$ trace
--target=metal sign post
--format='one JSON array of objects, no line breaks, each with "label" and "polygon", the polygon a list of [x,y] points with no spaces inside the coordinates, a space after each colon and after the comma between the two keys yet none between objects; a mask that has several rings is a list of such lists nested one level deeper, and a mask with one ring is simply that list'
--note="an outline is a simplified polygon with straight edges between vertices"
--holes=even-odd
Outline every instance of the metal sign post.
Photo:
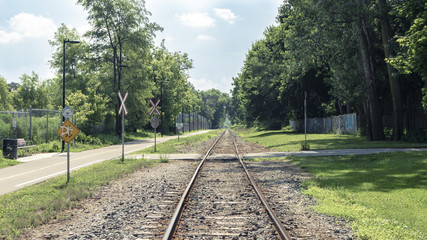
[{"label": "metal sign post", "polygon": [[183,129],[183,123],[176,123],[176,127],[178,131],[178,140],[179,142],[180,130]]},{"label": "metal sign post", "polygon": [[154,152],[156,152],[156,132],[157,132],[156,130],[159,125],[159,119],[155,114],[154,116],[150,121],[151,126],[154,128]]},{"label": "metal sign post", "polygon": [[[154,152],[156,152],[156,130],[159,125],[159,120],[155,114],[154,116],[150,121],[151,126],[154,128]],[[149,101],[152,106],[152,108],[149,113],[150,116],[152,116],[155,111],[158,116],[162,115],[161,114],[161,113],[158,108],[157,108],[161,100],[160,101],[160,97],[155,104],[151,98],[149,98]]]},{"label": "metal sign post", "polygon": [[72,117],[73,113],[72,109],[68,107],[67,106],[67,110],[63,112],[63,117],[67,119],[61,126],[60,127],[57,131],[58,135],[67,143],[67,183],[69,182],[70,178],[70,160],[69,143],[79,134],[80,130],[71,123],[68,119]]},{"label": "metal sign post", "polygon": [[307,93],[305,90],[304,95],[304,128],[305,136],[305,140],[304,144],[305,144],[304,148],[308,147],[307,146],[307,106],[306,101],[307,97]]},{"label": "metal sign post", "polygon": [[122,163],[124,160],[124,134],[125,120],[124,115],[127,115],[128,112],[126,106],[125,107],[125,102],[128,96],[128,92],[127,90],[123,98],[119,89],[118,94],[121,104],[119,110],[119,114],[123,115],[122,116]]}]

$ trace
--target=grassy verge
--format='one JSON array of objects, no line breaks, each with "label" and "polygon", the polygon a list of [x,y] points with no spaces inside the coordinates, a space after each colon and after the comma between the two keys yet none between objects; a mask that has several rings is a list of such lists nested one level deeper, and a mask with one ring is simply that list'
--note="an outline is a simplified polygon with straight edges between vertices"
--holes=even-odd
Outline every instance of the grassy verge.
[{"label": "grassy verge", "polygon": [[140,159],[125,159],[124,163],[119,160],[107,161],[84,168],[71,173],[71,181],[66,185],[66,176],[61,176],[33,186],[28,187],[12,193],[0,196],[0,239],[11,239],[17,236],[22,229],[36,226],[48,222],[62,210],[73,208],[79,200],[89,197],[99,186],[108,184],[115,179],[122,177],[137,170],[154,164],[156,162]]},{"label": "grassy verge", "polygon": [[359,239],[427,239],[427,152],[401,152],[399,153],[392,153],[350,156],[328,157],[290,157],[291,161],[306,169],[314,175],[314,179],[304,182],[306,188],[305,193],[315,198],[318,204],[314,209],[319,212],[352,220],[352,226]]},{"label": "grassy verge", "polygon": [[[310,150],[342,149],[381,148],[396,148],[419,147],[427,147],[427,143],[415,143],[400,141],[370,141],[363,137],[352,135],[319,134],[307,134],[307,140]],[[253,129],[240,129],[236,131],[246,141],[256,143],[281,152],[292,151],[300,151],[305,137],[303,133],[297,133],[280,130],[272,131],[257,131]]]},{"label": "grassy verge", "polygon": [[218,135],[222,130],[216,130],[203,134],[201,134],[187,137],[183,138],[181,136],[178,142],[178,139],[173,139],[156,145],[156,152],[154,152],[154,146],[152,147],[146,148],[134,153],[135,154],[154,154],[152,153],[161,154],[169,154],[178,153],[184,148],[188,148],[192,146],[195,146],[194,151],[197,151],[197,145],[198,145],[202,142],[214,137]]},{"label": "grassy verge", "polygon": [[10,166],[13,166],[18,164],[21,162],[15,161],[17,160],[3,158],[3,153],[0,149],[0,169],[3,168]]}]

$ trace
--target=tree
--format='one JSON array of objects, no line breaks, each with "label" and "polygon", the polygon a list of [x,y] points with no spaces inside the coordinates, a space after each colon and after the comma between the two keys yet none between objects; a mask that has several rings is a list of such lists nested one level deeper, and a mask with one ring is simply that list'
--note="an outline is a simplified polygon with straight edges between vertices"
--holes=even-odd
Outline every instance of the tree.
[{"label": "tree", "polygon": [[92,24],[92,30],[87,33],[94,41],[92,48],[94,49],[98,58],[108,61],[112,68],[112,81],[111,88],[113,104],[116,111],[116,133],[120,135],[121,129],[120,120],[118,110],[120,106],[118,96],[113,97],[121,88],[122,84],[121,75],[122,67],[125,65],[124,60],[127,56],[125,46],[133,43],[132,36],[138,32],[144,32],[145,34],[139,36],[150,40],[156,31],[160,29],[156,24],[150,24],[146,16],[150,14],[145,10],[144,1],[130,0],[80,0],[78,1],[89,13],[88,21]]},{"label": "tree", "polygon": [[[107,93],[103,84],[104,78],[103,65],[96,65],[96,59],[91,58],[91,50],[88,43],[81,37],[75,29],[70,29],[63,23],[58,29],[53,40],[48,41],[54,49],[50,63],[52,68],[56,70],[56,76],[49,83],[47,88],[49,95],[53,97],[52,103],[57,109],[62,109],[62,72],[65,71],[66,99],[66,105],[70,105],[73,109],[75,113],[75,118],[79,122],[79,126],[87,133],[91,133],[92,127],[101,125],[105,122],[112,111],[108,111],[108,102],[111,100],[109,96],[110,92]],[[80,44],[65,44],[66,49],[65,60],[65,69],[63,69],[63,41],[68,39],[80,41]]]},{"label": "tree", "polygon": [[189,109],[195,107],[190,103],[194,103],[194,95],[188,92],[189,86],[187,71],[192,68],[192,62],[185,53],[174,52],[174,53],[167,51],[163,44],[159,47],[153,50],[152,71],[152,78],[154,81],[154,89],[153,94],[157,97],[163,97],[160,104],[161,106],[163,125],[164,131],[169,132],[169,128],[174,128],[175,126],[176,116],[183,111],[183,107]]},{"label": "tree", "polygon": [[8,88],[10,92],[15,91],[18,89],[19,85],[19,83],[13,82],[9,83],[8,84]]},{"label": "tree", "polygon": [[[49,62],[52,69],[56,70],[56,75],[52,80],[49,86],[50,88],[52,99],[52,105],[59,109],[62,109],[62,91],[63,71],[65,71],[65,87],[66,91],[65,96],[67,98],[73,93],[80,90],[83,94],[87,94],[87,90],[90,86],[89,75],[92,75],[95,68],[95,66],[91,63],[89,45],[79,34],[75,28],[69,29],[64,23],[55,31],[54,39],[48,41],[53,50],[52,58]],[[63,69],[63,54],[64,40],[68,40],[79,41],[79,44],[65,44],[65,69]]]},{"label": "tree", "polygon": [[377,84],[376,79],[374,74],[372,50],[371,48],[372,44],[373,44],[371,40],[372,34],[370,26],[369,14],[367,12],[368,4],[366,0],[360,0],[360,6],[359,6],[361,10],[358,14],[358,20],[355,21],[354,26],[355,33],[357,37],[360,53],[360,63],[363,75],[367,89],[367,101],[365,105],[367,109],[365,110],[369,115],[369,122],[370,134],[371,140],[380,140],[384,138],[382,125],[382,121],[377,91]]},{"label": "tree", "polygon": [[[307,90],[310,104],[309,117],[320,117],[334,111],[331,107],[336,107],[340,113],[347,113],[353,110],[359,112],[363,132],[373,140],[384,139],[383,116],[394,115],[393,123],[394,139],[400,139],[403,131],[402,112],[403,106],[399,82],[415,81],[402,78],[385,60],[402,49],[396,50],[392,33],[397,32],[409,33],[405,29],[406,18],[396,23],[396,17],[390,18],[389,6],[385,0],[288,0],[281,6],[277,19],[279,25],[267,28],[262,39],[253,44],[247,55],[241,72],[233,81],[232,108],[236,111],[233,122],[251,123],[255,121],[271,127],[274,119],[285,122],[289,119],[301,118],[303,93]],[[422,13],[415,10],[419,0],[404,1],[404,7],[398,7],[401,1],[392,0],[393,11],[410,12],[418,18]],[[405,63],[404,53],[393,59],[394,63]],[[417,100],[409,93],[405,93],[408,98],[407,108],[409,113],[409,99]],[[266,111],[267,106],[279,107],[272,112]],[[416,84],[410,89],[405,86],[405,90],[416,92]],[[412,9],[412,11],[404,11],[400,8]],[[393,106],[387,103],[394,102]]]},{"label": "tree", "polygon": [[34,108],[45,109],[50,107],[48,104],[48,99],[46,87],[46,82],[42,82],[39,77],[34,71],[31,75],[23,74],[20,79],[21,79],[21,84],[13,98],[14,104],[16,109],[29,109],[30,107]]},{"label": "tree", "polygon": [[12,110],[12,102],[11,95],[8,89],[8,85],[5,79],[5,78],[0,75],[0,109],[3,110]]},{"label": "tree", "polygon": [[102,95],[98,94],[97,93],[98,88],[91,88],[87,89],[88,93],[87,95],[78,90],[70,94],[70,95],[66,101],[66,105],[71,107],[75,113],[73,117],[83,131],[87,133],[91,133],[91,128],[97,126],[105,120],[105,116],[108,112],[106,103],[110,100],[107,98],[103,98]]},{"label": "tree", "polygon": [[407,22],[409,22],[409,28],[403,30],[397,37],[398,37],[397,41],[401,48],[396,57],[391,57],[388,59],[391,65],[397,68],[401,73],[406,74],[414,73],[419,74],[424,82],[423,92],[424,96],[422,102],[425,109],[427,109],[427,66],[426,68],[427,57],[427,2],[416,0],[411,0],[395,4],[393,8],[397,16],[404,19]]},{"label": "tree", "polygon": [[[401,98],[400,85],[399,80],[396,76],[396,70],[388,61],[386,64],[392,98],[393,106],[394,129],[393,133],[394,137],[394,140],[400,140],[403,135],[403,119]],[[377,3],[379,10],[380,23],[381,27],[384,50],[385,59],[394,58],[395,54],[391,45],[393,44],[391,24],[389,18],[389,7],[386,0],[377,0]]]},{"label": "tree", "polygon": [[203,105],[202,109],[201,114],[209,120],[212,128],[218,128],[222,126],[225,121],[225,113],[226,109],[229,105],[230,99],[229,95],[220,91],[216,89],[212,89],[200,92],[201,98]]}]

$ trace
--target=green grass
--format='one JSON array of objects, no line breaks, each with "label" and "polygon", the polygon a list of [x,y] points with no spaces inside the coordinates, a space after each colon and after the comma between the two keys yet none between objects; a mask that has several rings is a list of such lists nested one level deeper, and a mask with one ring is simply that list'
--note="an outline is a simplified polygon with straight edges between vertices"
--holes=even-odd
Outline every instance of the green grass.
[{"label": "green grass", "polygon": [[308,170],[315,178],[303,183],[306,189],[304,193],[314,197],[319,204],[313,208],[319,212],[352,220],[352,226],[359,239],[427,239],[427,152],[401,152],[353,156],[317,157],[288,157],[291,161]]},{"label": "green grass", "polygon": [[107,161],[84,168],[71,173],[70,183],[66,184],[66,176],[61,176],[33,186],[27,187],[12,193],[0,196],[0,239],[12,239],[19,235],[20,231],[25,228],[34,227],[49,221],[54,217],[60,215],[61,210],[73,208],[79,200],[89,197],[99,186],[108,184],[115,179],[122,177],[137,170],[154,164],[156,162],[140,159],[126,159],[123,163],[119,160]]},{"label": "green grass", "polygon": [[190,146],[196,146],[200,144],[202,142],[214,137],[218,135],[222,130],[216,130],[203,134],[196,135],[183,138],[184,137],[180,137],[179,142],[178,139],[173,139],[166,142],[160,143],[156,145],[156,152],[154,152],[154,146],[152,147],[146,148],[136,152],[133,154],[154,154],[152,153],[161,154],[168,154],[179,153],[179,150]]},{"label": "green grass", "polygon": [[[307,134],[307,142],[310,147],[310,150],[343,149],[380,148],[396,148],[419,147],[427,147],[427,143],[415,143],[400,141],[370,141],[363,137],[352,135],[319,134]],[[300,151],[305,137],[303,133],[298,133],[280,130],[272,131],[257,131],[253,129],[240,129],[236,131],[239,136],[243,137],[245,141],[256,143],[272,149],[276,151],[286,152],[289,151]]]},{"label": "green grass", "polygon": [[3,158],[3,153],[0,149],[0,169],[3,168],[10,166],[13,166],[18,164],[21,162],[11,159],[9,159]]}]

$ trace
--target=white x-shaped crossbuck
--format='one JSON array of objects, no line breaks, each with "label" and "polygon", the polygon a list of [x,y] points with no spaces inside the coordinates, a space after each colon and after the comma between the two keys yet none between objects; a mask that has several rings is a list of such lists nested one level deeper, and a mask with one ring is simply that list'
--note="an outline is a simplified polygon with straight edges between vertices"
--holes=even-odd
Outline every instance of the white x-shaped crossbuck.
[{"label": "white x-shaped crossbuck", "polygon": [[151,110],[149,114],[151,117],[154,112],[155,111],[157,115],[161,116],[160,115],[161,113],[158,108],[157,108],[160,102],[160,98],[158,98],[158,99],[155,104],[151,98],[150,97],[149,101],[153,108]]},{"label": "white x-shaped crossbuck", "polygon": [[125,102],[128,96],[128,92],[127,90],[125,94],[123,98],[119,89],[118,94],[119,98],[121,102],[121,104],[119,110],[119,114],[121,114],[123,109],[124,114],[127,115],[128,113],[127,109],[125,105]]}]

